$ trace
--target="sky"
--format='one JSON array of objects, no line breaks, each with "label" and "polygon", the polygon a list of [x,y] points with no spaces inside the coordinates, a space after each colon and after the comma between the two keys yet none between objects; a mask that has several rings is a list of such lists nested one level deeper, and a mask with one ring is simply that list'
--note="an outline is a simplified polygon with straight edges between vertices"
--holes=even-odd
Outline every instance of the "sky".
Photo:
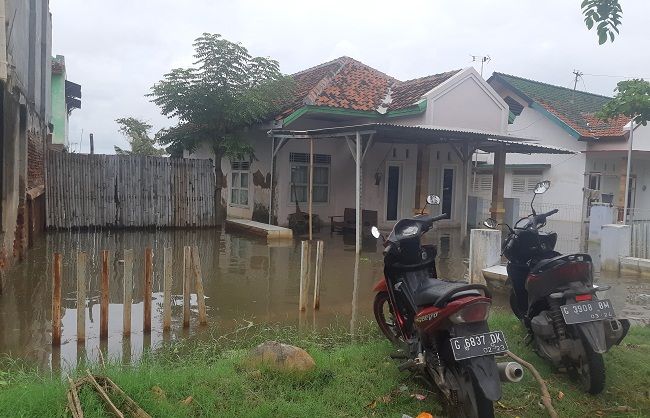
[{"label": "sky", "polygon": [[192,66],[192,41],[205,32],[221,34],[225,39],[243,44],[252,55],[269,57],[279,61],[282,71],[289,74],[344,55],[350,56],[398,79],[404,80],[474,65],[480,72],[480,64],[472,61],[471,55],[491,57],[482,74],[487,79],[494,70],[562,86],[573,87],[575,69],[584,73],[577,85],[578,89],[611,96],[617,82],[627,77],[650,78],[650,54],[646,54],[649,31],[650,2],[643,0],[621,0],[623,15],[621,32],[613,44],[598,45],[596,32],[586,30],[580,10],[581,0],[470,0],[388,1],[378,0],[280,1],[248,0],[244,1],[198,0],[50,0],[53,23],[53,55],[65,55],[67,79],[82,85],[82,109],[73,111],[70,118],[69,137],[71,151],[88,153],[90,132],[94,134],[96,153],[114,153],[113,146],[128,147],[115,122],[116,118],[131,116],[148,121],[156,130],[173,125],[145,95],[170,69]]}]

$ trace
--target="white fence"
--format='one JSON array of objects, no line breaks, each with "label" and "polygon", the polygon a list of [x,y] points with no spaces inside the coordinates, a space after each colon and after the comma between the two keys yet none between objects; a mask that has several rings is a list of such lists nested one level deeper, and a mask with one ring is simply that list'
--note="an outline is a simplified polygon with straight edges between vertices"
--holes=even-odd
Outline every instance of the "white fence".
[{"label": "white fence", "polygon": [[631,245],[631,254],[633,257],[646,258],[650,258],[650,247],[649,243],[650,237],[650,209],[630,208],[629,210],[628,221],[632,228]]}]

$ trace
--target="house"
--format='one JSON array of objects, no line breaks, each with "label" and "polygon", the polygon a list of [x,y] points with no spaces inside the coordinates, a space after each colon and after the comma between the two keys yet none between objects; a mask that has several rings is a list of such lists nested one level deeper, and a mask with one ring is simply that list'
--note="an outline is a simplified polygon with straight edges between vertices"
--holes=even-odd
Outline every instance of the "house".
[{"label": "house", "polygon": [[68,122],[70,114],[72,110],[81,108],[81,86],[68,80],[66,73],[65,57],[61,55],[56,55],[52,60],[51,91],[52,125],[53,123],[52,143],[55,148],[67,149],[69,147],[68,128]]},{"label": "house", "polygon": [[[473,68],[449,71],[406,81],[400,81],[349,57],[342,57],[292,75],[296,83],[295,94],[281,113],[267,125],[249,129],[247,139],[256,151],[253,161],[223,161],[221,166],[228,181],[222,197],[229,217],[239,217],[267,222],[274,217],[279,225],[287,225],[288,216],[299,206],[301,211],[307,211],[310,152],[313,144],[313,212],[326,222],[330,216],[343,214],[345,209],[358,206],[376,211],[379,227],[390,227],[400,218],[411,215],[424,205],[426,194],[440,194],[443,203],[436,210],[450,215],[443,226],[465,226],[470,159],[476,149],[522,152],[565,152],[507,140],[514,139],[507,135],[509,106]],[[191,158],[211,158],[213,154],[209,146],[204,146],[185,156]]]},{"label": "house", "polygon": [[[510,107],[510,119],[509,132],[539,140],[541,144],[561,146],[580,153],[570,156],[549,155],[542,160],[533,156],[509,155],[507,159],[506,195],[525,197],[534,182],[541,178],[550,179],[554,186],[542,198],[547,205],[560,207],[560,215],[569,220],[579,220],[584,207],[586,215],[589,205],[597,202],[611,204],[622,209],[624,205],[629,129],[629,120],[624,116],[605,122],[593,116],[612,98],[587,92],[562,87],[496,72],[487,81]],[[646,191],[650,178],[650,126],[635,126],[630,183],[629,206],[636,213],[646,212],[645,216],[650,215],[650,191]],[[590,189],[598,191],[585,199],[583,189]],[[487,188],[487,180],[482,182]]]},{"label": "house", "polygon": [[2,129],[0,140],[0,294],[2,289],[3,272],[9,265],[23,257],[34,235],[43,229],[45,204],[44,193],[44,164],[51,112],[50,91],[51,69],[51,16],[47,1],[37,1],[7,0],[0,3],[0,90]]}]

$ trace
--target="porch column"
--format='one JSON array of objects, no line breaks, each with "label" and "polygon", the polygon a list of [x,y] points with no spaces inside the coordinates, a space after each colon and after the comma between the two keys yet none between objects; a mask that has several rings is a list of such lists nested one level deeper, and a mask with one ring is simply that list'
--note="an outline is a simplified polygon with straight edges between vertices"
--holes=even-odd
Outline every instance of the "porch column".
[{"label": "porch column", "polygon": [[426,201],[426,197],[429,195],[429,186],[428,182],[429,180],[430,158],[430,150],[428,145],[424,144],[418,144],[416,168],[416,187],[415,192],[414,213],[423,207]]},{"label": "porch column", "polygon": [[470,189],[471,171],[471,163],[472,155],[469,151],[469,143],[465,142],[462,154],[463,156],[463,173],[464,177],[463,182],[463,193],[462,214],[460,219],[461,225],[461,239],[464,240],[468,234],[468,197]]},{"label": "porch column", "polygon": [[491,217],[499,223],[504,222],[504,215],[505,211],[504,206],[504,192],[505,170],[506,151],[502,148],[501,148],[495,152],[493,170],[492,193],[492,199],[490,211]]},{"label": "porch column", "polygon": [[618,209],[617,220],[621,222],[625,223],[625,215],[624,210],[626,203],[626,195],[627,189],[626,185],[627,165],[627,158],[622,158],[619,167],[619,187],[617,203]]},{"label": "porch column", "polygon": [[361,246],[361,233],[362,235],[361,226],[361,167],[363,156],[361,149],[361,135],[357,130],[356,135],[356,156],[355,160],[356,164],[356,229],[356,254],[360,254]]}]

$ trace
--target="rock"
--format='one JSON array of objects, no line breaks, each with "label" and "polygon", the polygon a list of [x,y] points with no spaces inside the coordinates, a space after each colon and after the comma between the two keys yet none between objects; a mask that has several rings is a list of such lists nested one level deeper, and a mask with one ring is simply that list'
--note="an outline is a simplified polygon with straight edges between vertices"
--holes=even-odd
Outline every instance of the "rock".
[{"label": "rock", "polygon": [[304,350],[298,347],[281,343],[274,341],[269,341],[259,345],[251,350],[249,359],[253,366],[257,367],[262,364],[276,370],[285,371],[294,371],[305,372],[314,369],[315,363],[312,357]]}]

